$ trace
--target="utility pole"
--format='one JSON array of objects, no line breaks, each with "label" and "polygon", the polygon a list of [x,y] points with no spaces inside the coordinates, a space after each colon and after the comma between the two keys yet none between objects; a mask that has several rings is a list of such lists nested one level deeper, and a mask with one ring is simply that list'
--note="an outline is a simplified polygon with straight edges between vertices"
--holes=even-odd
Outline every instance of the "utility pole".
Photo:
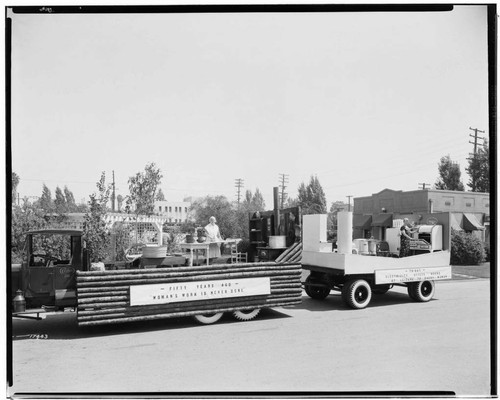
[{"label": "utility pole", "polygon": [[478,139],[483,140],[483,142],[485,138],[484,137],[480,137],[478,136],[478,132],[483,133],[485,133],[485,131],[482,131],[476,128],[473,128],[469,127],[470,130],[474,131],[474,135],[470,134],[469,136],[474,138],[474,142],[469,141],[470,144],[474,144],[474,152],[472,156],[475,156],[477,153]]},{"label": "utility pole", "polygon": [[288,183],[288,176],[290,175],[284,174],[280,174],[280,178],[281,182],[280,184],[281,190],[281,207],[279,208],[283,209],[284,208],[284,204],[287,194],[285,191],[286,185],[284,184]]},{"label": "utility pole", "polygon": [[112,172],[112,180],[113,178],[112,185],[112,193],[111,197],[112,205],[112,212],[115,212],[115,180],[114,169]]},{"label": "utility pole", "polygon": [[241,189],[243,186],[243,179],[239,178],[237,179],[235,179],[235,187],[237,187],[237,199],[238,207],[240,203]]},{"label": "utility pole", "polygon": [[[479,139],[484,141],[485,137],[480,137],[478,136],[478,132],[482,133],[486,133],[485,132],[478,129],[469,127],[470,130],[474,131],[474,135],[470,134],[469,136],[474,138],[473,142],[469,141],[469,143],[474,145],[474,150],[473,154],[469,153],[470,157],[466,159],[470,161],[474,160],[477,154],[478,140]],[[476,175],[477,174],[473,173],[471,174],[472,186],[471,188],[473,192],[474,191],[476,190]]]},{"label": "utility pole", "polygon": [[350,201],[353,196],[354,195],[350,195],[346,196],[348,199],[348,211],[352,210],[351,209],[351,201]]},{"label": "utility pole", "polygon": [[426,186],[427,187],[431,185],[427,183],[419,183],[419,189],[424,190],[426,190]]}]

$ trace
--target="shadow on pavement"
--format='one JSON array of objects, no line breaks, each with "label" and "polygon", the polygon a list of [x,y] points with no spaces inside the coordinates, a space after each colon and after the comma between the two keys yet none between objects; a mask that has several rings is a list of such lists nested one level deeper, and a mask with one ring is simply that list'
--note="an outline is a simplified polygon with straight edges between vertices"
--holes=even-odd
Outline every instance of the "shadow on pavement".
[{"label": "shadow on pavement", "polygon": [[[302,303],[294,306],[287,307],[287,308],[300,309],[311,311],[352,311],[353,309],[344,303],[339,292],[333,292],[333,290],[325,300],[315,300],[306,295],[302,296]],[[415,303],[407,294],[393,291],[390,291],[385,294],[380,295],[374,294],[367,308],[381,307],[398,304]]]},{"label": "shadow on pavement", "polygon": [[[12,319],[12,340],[63,340],[107,336],[156,331],[195,328],[203,329],[204,325],[199,323],[190,317],[178,317],[147,321],[119,323],[99,326],[83,327],[78,327],[76,313],[67,311],[65,312],[48,314],[45,319],[39,321],[18,319]],[[253,320],[249,321],[239,321],[232,317],[230,312],[225,313],[221,319],[213,325],[240,323],[250,324],[255,321],[289,317],[287,314],[281,313],[273,309],[266,308],[261,310],[260,314]]]}]

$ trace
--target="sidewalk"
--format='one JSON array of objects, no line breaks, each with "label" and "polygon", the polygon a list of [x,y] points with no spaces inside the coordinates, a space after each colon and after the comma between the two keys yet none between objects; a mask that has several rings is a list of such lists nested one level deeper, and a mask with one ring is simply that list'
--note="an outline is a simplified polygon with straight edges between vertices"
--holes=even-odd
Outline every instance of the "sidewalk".
[{"label": "sidewalk", "polygon": [[490,278],[490,262],[486,262],[479,265],[459,266],[452,266],[452,275],[453,279],[471,279],[486,278]]}]

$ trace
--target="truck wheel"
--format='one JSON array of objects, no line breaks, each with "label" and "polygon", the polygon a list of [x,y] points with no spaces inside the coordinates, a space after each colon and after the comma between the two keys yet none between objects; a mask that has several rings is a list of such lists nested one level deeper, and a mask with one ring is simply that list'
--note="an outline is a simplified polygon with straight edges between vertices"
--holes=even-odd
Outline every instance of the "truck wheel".
[{"label": "truck wheel", "polygon": [[382,295],[388,292],[392,287],[392,285],[377,285],[372,288],[372,293],[378,295]]},{"label": "truck wheel", "polygon": [[342,296],[346,302],[351,308],[358,309],[363,309],[370,303],[372,294],[371,288],[367,281],[360,279],[347,282],[343,289],[345,292]]},{"label": "truck wheel", "polygon": [[221,318],[223,314],[221,311],[221,313],[217,313],[203,314],[195,315],[194,318],[196,321],[202,324],[212,324],[216,322],[221,319]]},{"label": "truck wheel", "polygon": [[420,281],[418,282],[412,282],[408,284],[408,292],[410,297],[414,300],[418,302],[426,302],[432,299],[434,295],[435,291],[435,285],[433,281]]},{"label": "truck wheel", "polygon": [[329,294],[330,293],[330,289],[328,287],[324,286],[314,286],[310,284],[315,283],[317,282],[309,276],[307,278],[304,286],[306,294],[310,297],[317,300],[322,300],[326,298]]},{"label": "truck wheel", "polygon": [[234,318],[240,321],[248,321],[254,319],[260,312],[260,308],[255,308],[257,309],[243,310],[238,310],[233,312],[232,314]]}]

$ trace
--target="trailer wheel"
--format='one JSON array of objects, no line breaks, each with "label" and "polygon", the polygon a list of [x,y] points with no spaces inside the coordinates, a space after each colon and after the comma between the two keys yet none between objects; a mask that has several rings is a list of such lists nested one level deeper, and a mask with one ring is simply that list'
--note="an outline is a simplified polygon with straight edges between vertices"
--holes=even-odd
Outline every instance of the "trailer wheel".
[{"label": "trailer wheel", "polygon": [[243,310],[238,310],[233,312],[232,314],[234,318],[240,321],[248,321],[253,319],[259,314],[261,309],[259,308],[255,308],[257,309]]},{"label": "trailer wheel", "polygon": [[221,313],[217,313],[203,314],[195,315],[193,316],[196,321],[202,324],[212,324],[220,320],[223,315],[222,311]]},{"label": "trailer wheel", "polygon": [[413,282],[407,284],[407,288],[408,294],[411,299],[415,301],[417,301],[415,294],[415,286]]},{"label": "trailer wheel", "polygon": [[360,279],[358,280],[354,280],[347,282],[343,289],[343,297],[346,302],[351,308],[358,309],[363,309],[370,303],[372,294],[371,288],[367,281]]},{"label": "trailer wheel", "polygon": [[373,287],[372,289],[372,293],[378,295],[382,295],[388,292],[392,287],[392,285],[388,285],[390,284],[386,285],[378,285]]},{"label": "trailer wheel", "polygon": [[433,281],[420,281],[418,282],[413,282],[408,284],[408,292],[410,297],[414,300],[418,302],[426,302],[432,299],[434,295],[435,291],[435,285]]},{"label": "trailer wheel", "polygon": [[326,298],[329,294],[330,293],[330,289],[328,287],[324,286],[316,286],[310,285],[316,282],[309,275],[306,279],[304,286],[305,291],[308,296],[314,299],[318,300],[322,300]]}]

